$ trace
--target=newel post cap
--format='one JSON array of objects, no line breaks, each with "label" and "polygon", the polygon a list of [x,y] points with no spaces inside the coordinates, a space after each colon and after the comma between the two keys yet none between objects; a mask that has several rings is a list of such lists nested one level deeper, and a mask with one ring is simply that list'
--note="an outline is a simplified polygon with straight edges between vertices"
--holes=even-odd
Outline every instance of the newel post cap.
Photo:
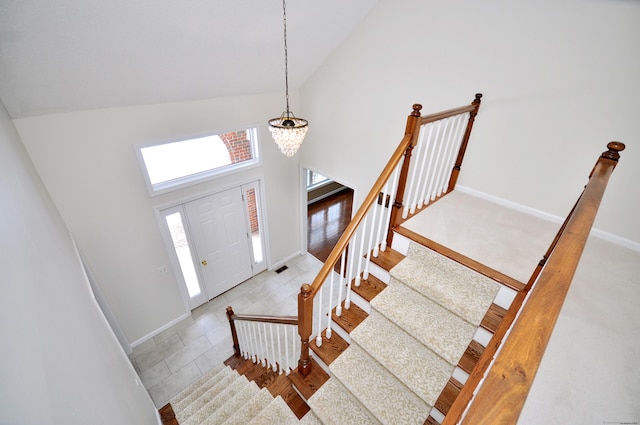
[{"label": "newel post cap", "polygon": [[609,159],[616,161],[620,158],[619,152],[623,151],[626,147],[624,143],[616,141],[612,141],[607,144],[608,151],[602,153],[601,157]]}]

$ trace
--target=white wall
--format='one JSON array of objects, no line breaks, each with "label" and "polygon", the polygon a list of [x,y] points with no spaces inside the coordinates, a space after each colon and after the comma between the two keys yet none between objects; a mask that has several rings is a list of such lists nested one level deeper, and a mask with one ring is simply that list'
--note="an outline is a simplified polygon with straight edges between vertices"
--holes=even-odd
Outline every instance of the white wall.
[{"label": "white wall", "polygon": [[157,424],[156,410],[144,387],[136,383],[137,375],[109,327],[94,298],[67,229],[40,180],[2,103],[0,103],[0,240],[2,244],[0,259],[0,359],[0,400],[1,422],[9,424]]},{"label": "white wall", "polygon": [[640,179],[640,151],[637,146],[640,133],[637,103],[640,97],[638,41],[640,37],[640,3],[627,1],[576,0],[512,2],[504,0],[470,1],[383,0],[301,90],[301,115],[309,120],[311,128],[300,154],[302,162],[335,178],[356,183],[363,198],[376,176],[361,171],[365,165],[380,171],[403,135],[405,120],[414,102],[423,104],[423,115],[472,102],[474,93],[483,92],[484,98],[459,181],[461,185],[558,216],[565,216],[577,198],[596,159],[610,140],[620,140],[628,145],[613,176],[595,225],[599,229],[640,244],[640,193],[636,186]]},{"label": "white wall", "polygon": [[[25,145],[53,200],[74,237],[113,312],[130,342],[135,343],[184,314],[185,310],[173,273],[158,274],[157,267],[170,264],[153,208],[205,193],[263,175],[268,203],[266,209],[271,263],[276,263],[298,251],[300,246],[297,163],[280,154],[265,124],[270,117],[279,115],[283,101],[281,93],[158,105],[97,110],[25,118],[14,121]],[[263,167],[152,198],[148,194],[136,157],[134,145],[184,139],[249,126],[259,126],[260,148],[264,163]]]}]

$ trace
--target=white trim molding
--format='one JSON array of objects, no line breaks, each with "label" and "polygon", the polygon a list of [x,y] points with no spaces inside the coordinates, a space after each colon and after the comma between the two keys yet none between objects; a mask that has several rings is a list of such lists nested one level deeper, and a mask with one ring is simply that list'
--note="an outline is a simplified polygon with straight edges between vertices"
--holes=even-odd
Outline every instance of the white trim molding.
[{"label": "white trim molding", "polygon": [[[505,207],[556,223],[562,223],[565,218],[558,216],[517,203],[466,187],[467,186],[456,185],[455,190],[492,202]],[[622,237],[596,228],[592,228],[590,235],[629,249],[640,253],[640,243]]]}]

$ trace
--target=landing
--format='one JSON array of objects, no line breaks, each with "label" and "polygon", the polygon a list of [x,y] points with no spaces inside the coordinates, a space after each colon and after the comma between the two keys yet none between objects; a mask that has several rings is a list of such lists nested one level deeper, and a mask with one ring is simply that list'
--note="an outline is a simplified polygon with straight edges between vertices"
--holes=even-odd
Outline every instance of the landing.
[{"label": "landing", "polygon": [[529,214],[502,206],[490,201],[459,191],[453,191],[404,223],[402,227],[424,236],[459,253],[501,272],[522,282],[526,282],[552,241],[560,225]]}]

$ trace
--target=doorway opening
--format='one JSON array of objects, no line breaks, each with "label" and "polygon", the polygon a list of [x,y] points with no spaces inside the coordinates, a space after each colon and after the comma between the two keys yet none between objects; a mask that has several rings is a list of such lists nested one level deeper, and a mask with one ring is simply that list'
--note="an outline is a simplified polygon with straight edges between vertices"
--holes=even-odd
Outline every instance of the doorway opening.
[{"label": "doorway opening", "polygon": [[307,252],[324,263],[350,221],[352,216],[354,190],[351,188],[321,174],[308,169],[306,170],[307,194]]}]

